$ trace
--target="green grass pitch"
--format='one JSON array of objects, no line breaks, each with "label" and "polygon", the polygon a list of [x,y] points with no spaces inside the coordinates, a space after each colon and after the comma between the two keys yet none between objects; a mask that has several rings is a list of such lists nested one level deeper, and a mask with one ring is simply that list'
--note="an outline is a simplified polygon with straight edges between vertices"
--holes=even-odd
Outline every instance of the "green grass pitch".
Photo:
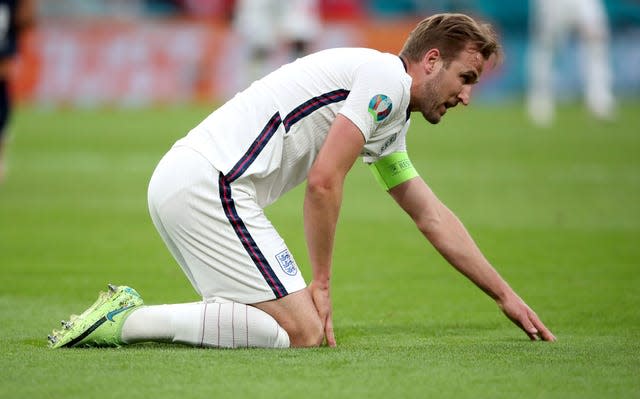
[{"label": "green grass pitch", "polygon": [[[42,110],[20,107],[11,123],[13,132],[9,153],[9,178],[0,188],[0,398],[243,398],[640,398],[640,117],[638,102],[622,104],[616,124],[598,124],[579,106],[564,106],[553,129],[535,129],[527,122],[521,104],[479,105],[451,111],[439,126],[429,126],[416,115],[408,139],[412,161],[436,193],[459,215],[489,259],[559,338],[557,343],[531,342],[501,314],[492,301],[444,262],[385,193],[379,189],[366,167],[357,162],[348,178],[336,243],[333,282],[334,320],[339,347],[302,350],[204,350],[170,345],[146,344],[118,349],[49,350],[45,336],[64,318],[87,307],[108,282],[134,286],[150,305],[199,300],[157,235],[146,212],[146,187],[153,168],[167,149],[210,111],[204,106],[130,110]],[[310,277],[302,224],[302,191],[299,187],[267,211],[297,258],[306,277]]]}]

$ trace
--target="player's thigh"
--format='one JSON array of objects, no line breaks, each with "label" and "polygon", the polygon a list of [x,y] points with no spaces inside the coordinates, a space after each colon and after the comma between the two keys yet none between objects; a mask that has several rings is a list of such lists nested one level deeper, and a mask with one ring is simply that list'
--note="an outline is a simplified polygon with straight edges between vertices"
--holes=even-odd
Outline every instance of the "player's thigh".
[{"label": "player's thigh", "polygon": [[165,242],[199,294],[206,300],[217,297],[236,302],[248,304],[266,301],[283,297],[306,287],[303,277],[286,245],[255,201],[255,191],[249,180],[228,182],[203,158],[190,148],[180,147],[171,150],[162,160],[154,173],[149,186],[149,206],[154,222]]}]

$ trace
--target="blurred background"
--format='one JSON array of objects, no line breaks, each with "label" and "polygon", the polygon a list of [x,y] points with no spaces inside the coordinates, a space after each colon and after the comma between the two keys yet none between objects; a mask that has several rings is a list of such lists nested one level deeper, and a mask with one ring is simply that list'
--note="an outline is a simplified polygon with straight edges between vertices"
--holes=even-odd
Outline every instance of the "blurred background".
[{"label": "blurred background", "polygon": [[[210,398],[222,388],[230,397],[265,396],[265,387],[285,398],[301,392],[307,397],[475,397],[640,398],[640,311],[640,16],[639,0],[5,0],[0,0],[0,44],[7,29],[7,6],[34,1],[34,21],[20,36],[18,52],[0,50],[0,118],[10,110],[1,82],[8,79],[15,108],[4,135],[0,124],[0,311],[3,321],[0,331],[0,398],[99,397],[105,392],[128,397],[174,397],[184,392]],[[155,230],[147,212],[147,186],[154,169],[165,152],[216,107],[255,78],[304,53],[336,46],[364,46],[397,53],[415,24],[429,14],[445,11],[466,12],[492,23],[500,33],[505,52],[504,63],[483,74],[471,108],[452,110],[437,128],[414,116],[407,139],[412,162],[447,206],[461,218],[488,257],[559,338],[558,345],[532,347],[473,285],[465,283],[435,250],[430,249],[409,219],[377,185],[363,162],[356,162],[347,180],[336,241],[333,303],[336,328],[343,349],[329,352],[298,352],[276,356],[251,352],[200,352],[146,349],[121,352],[60,353],[46,350],[46,335],[72,312],[82,310],[108,282],[135,286],[149,304],[197,301],[197,296]],[[301,209],[305,189],[302,184],[266,210],[308,279],[310,273]],[[2,142],[6,142],[7,177],[2,184]],[[212,380],[211,363],[218,375],[232,377],[231,384]],[[253,381],[233,388],[233,378],[246,381],[248,364]],[[323,366],[322,379],[308,364]],[[303,371],[291,385],[292,369]],[[11,73],[5,75],[3,65],[9,60]]]},{"label": "blurred background", "polygon": [[[304,52],[339,46],[365,46],[396,53],[417,21],[430,14],[445,11],[470,13],[495,25],[504,43],[506,58],[500,66],[486,75],[476,91],[476,96],[488,101],[512,101],[526,98],[529,72],[528,57],[535,4],[522,0],[333,0],[303,1],[307,8],[294,11],[292,18],[308,28],[307,36],[300,39],[285,36],[284,29],[275,28],[266,33],[264,23],[277,19],[263,11],[240,22],[239,0],[42,0],[37,2],[35,27],[25,33],[20,43],[20,52],[14,63],[10,89],[16,102],[45,107],[81,107],[112,106],[133,107],[201,101],[214,103],[228,98],[255,77]],[[607,0],[602,2],[608,23],[607,48],[612,88],[616,99],[640,98],[640,0]],[[574,100],[580,97],[584,88],[581,69],[584,63],[579,28],[564,38],[554,60],[553,86],[558,100]],[[255,6],[264,0],[248,0]],[[296,1],[284,1],[288,8]]]}]

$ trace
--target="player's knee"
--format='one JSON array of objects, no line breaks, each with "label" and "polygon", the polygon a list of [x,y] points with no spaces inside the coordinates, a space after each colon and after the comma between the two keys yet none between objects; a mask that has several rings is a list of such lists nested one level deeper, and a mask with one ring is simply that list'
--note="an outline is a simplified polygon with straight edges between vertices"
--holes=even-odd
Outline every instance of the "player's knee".
[{"label": "player's knee", "polygon": [[314,328],[309,331],[306,338],[305,343],[307,347],[316,347],[322,345],[324,338],[324,330],[321,323],[318,323]]},{"label": "player's knee", "polygon": [[289,332],[290,341],[292,347],[318,347],[323,343],[324,337],[324,331],[322,325],[318,319],[318,323],[310,323],[297,329],[294,331]]}]

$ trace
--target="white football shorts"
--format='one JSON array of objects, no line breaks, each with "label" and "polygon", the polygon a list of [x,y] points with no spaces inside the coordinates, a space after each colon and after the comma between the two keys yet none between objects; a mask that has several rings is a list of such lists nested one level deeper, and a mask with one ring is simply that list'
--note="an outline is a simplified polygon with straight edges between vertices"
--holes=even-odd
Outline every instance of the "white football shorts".
[{"label": "white football shorts", "polygon": [[205,299],[221,298],[239,303],[252,304],[283,297],[306,287],[304,279],[294,259],[283,240],[255,201],[255,189],[250,179],[240,177],[230,182],[200,154],[189,147],[178,146],[172,148],[159,162],[150,180],[148,191],[149,211],[154,224],[171,253],[180,265],[197,292]]}]

